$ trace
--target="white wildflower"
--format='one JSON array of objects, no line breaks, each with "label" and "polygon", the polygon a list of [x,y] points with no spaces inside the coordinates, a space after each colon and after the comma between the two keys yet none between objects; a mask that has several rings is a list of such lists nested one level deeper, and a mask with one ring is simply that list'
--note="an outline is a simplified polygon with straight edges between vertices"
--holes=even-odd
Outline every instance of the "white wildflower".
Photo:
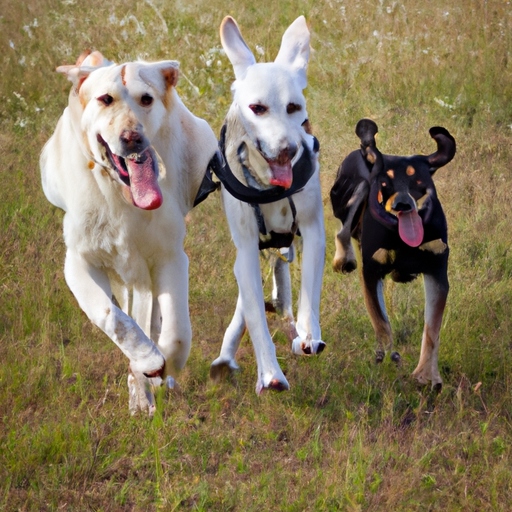
[{"label": "white wildflower", "polygon": [[450,110],[456,109],[455,108],[455,106],[448,103],[439,98],[434,98],[434,101],[441,106]]}]

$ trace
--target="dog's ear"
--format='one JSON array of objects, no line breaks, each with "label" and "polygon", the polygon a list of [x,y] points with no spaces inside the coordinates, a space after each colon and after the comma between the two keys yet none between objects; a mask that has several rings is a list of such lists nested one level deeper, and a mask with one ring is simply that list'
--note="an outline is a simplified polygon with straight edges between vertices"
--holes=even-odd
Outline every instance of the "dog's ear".
[{"label": "dog's ear", "polygon": [[456,142],[452,135],[444,127],[432,127],[429,131],[432,138],[436,141],[438,148],[436,152],[428,156],[427,160],[431,168],[431,172],[432,174],[439,168],[450,162],[453,158],[456,152]]},{"label": "dog's ear", "polygon": [[378,132],[378,126],[374,121],[364,118],[357,123],[355,131],[361,142],[361,150],[364,157],[370,166],[372,166],[372,175],[378,174],[381,170],[383,166],[383,159],[381,154],[376,145],[375,137]]},{"label": "dog's ear", "polygon": [[309,59],[310,47],[310,34],[304,16],[300,16],[288,27],[283,36],[281,46],[275,61],[278,64],[290,67],[298,74],[301,88],[304,89],[307,85],[307,77],[306,73]]},{"label": "dog's ear", "polygon": [[363,118],[356,124],[355,132],[361,141],[361,146],[367,147],[371,145],[376,146],[375,137],[378,132],[378,127],[376,123],[371,119]]},{"label": "dog's ear", "polygon": [[164,61],[153,63],[144,64],[140,63],[139,75],[143,81],[158,89],[157,85],[159,82],[161,76],[163,76],[167,88],[176,86],[179,78],[179,61]]},{"label": "dog's ear", "polygon": [[98,51],[91,52],[87,51],[88,52],[83,52],[77,61],[76,66],[95,67],[93,68],[108,66],[113,64],[113,62],[107,59]]},{"label": "dog's ear", "polygon": [[65,74],[70,81],[72,82],[74,89],[78,92],[81,86],[90,74],[90,73],[96,69],[95,67],[86,66],[64,65],[59,67],[55,70],[59,73]]},{"label": "dog's ear", "polygon": [[221,43],[234,69],[236,79],[244,80],[245,75],[248,67],[256,63],[255,59],[253,54],[246,44],[243,38],[236,22],[232,17],[226,16],[223,20],[220,27],[220,33]]},{"label": "dog's ear", "polygon": [[105,58],[99,51],[92,52],[89,50],[85,50],[78,58],[75,65],[66,65],[60,66],[55,70],[58,72],[66,75],[68,79],[73,83],[74,88],[75,88],[77,92],[84,81],[94,69],[101,67],[112,65],[113,63]]}]

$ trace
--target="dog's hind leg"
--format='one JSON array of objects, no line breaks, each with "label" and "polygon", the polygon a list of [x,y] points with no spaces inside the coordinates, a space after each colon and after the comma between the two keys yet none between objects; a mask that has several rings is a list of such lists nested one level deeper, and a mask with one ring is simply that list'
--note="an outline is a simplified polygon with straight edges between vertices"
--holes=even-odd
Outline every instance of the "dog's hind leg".
[{"label": "dog's hind leg", "polygon": [[234,315],[224,335],[221,350],[219,357],[212,362],[210,369],[210,377],[214,382],[218,382],[222,380],[239,369],[235,357],[244,333],[246,329],[246,325],[243,313],[241,297],[239,294]]},{"label": "dog's hind leg", "polygon": [[286,323],[286,333],[291,342],[298,336],[293,311],[292,296],[292,292],[289,263],[293,258],[295,249],[293,245],[286,250],[281,248],[281,256],[276,257],[273,267],[273,286],[272,295],[273,305]]},{"label": "dog's hind leg", "polygon": [[442,379],[439,372],[438,365],[438,354],[440,342],[440,331],[449,288],[448,280],[446,274],[446,269],[443,269],[442,274],[437,276],[425,274],[424,277],[425,299],[425,322],[422,340],[420,357],[418,365],[412,375],[420,384],[425,385],[431,382],[432,389],[437,392],[441,391],[442,387]]}]

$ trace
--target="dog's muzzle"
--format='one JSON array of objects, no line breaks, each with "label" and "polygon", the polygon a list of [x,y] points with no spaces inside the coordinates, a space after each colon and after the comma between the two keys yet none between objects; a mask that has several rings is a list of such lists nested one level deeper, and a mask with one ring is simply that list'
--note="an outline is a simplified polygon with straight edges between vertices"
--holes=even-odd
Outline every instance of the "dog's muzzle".
[{"label": "dog's muzzle", "polygon": [[408,193],[402,192],[396,193],[389,197],[385,204],[382,203],[382,193],[379,187],[378,179],[372,185],[369,196],[369,205],[370,211],[373,217],[387,228],[394,230],[398,229],[398,234],[403,242],[412,247],[417,247],[422,243],[424,235],[423,220],[419,214],[417,203]]},{"label": "dog's muzzle", "polygon": [[105,150],[106,155],[112,169],[116,172],[116,176],[124,187],[128,187],[128,190],[124,189],[123,194],[124,197],[138,207],[145,210],[154,210],[161,206],[163,199],[161,191],[158,182],[158,161],[155,153],[152,147],[146,147],[144,150],[137,153],[132,153],[124,157],[116,154],[111,151],[109,146],[103,138],[98,133],[97,140]]}]

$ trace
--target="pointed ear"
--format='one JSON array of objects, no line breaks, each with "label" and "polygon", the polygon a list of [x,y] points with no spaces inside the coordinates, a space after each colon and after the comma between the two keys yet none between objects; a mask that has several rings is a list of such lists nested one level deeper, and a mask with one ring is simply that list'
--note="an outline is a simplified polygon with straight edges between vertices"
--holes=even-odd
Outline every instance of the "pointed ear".
[{"label": "pointed ear", "polygon": [[167,88],[174,87],[177,85],[179,74],[179,61],[164,61],[142,65],[139,71],[139,75],[143,81],[158,89],[158,87],[160,76],[163,76]]},{"label": "pointed ear", "polygon": [[248,67],[256,63],[255,59],[253,54],[246,44],[242,37],[236,21],[231,17],[227,15],[222,22],[220,28],[220,33],[221,43],[234,69],[236,79],[244,80],[245,75]]},{"label": "pointed ear", "polygon": [[431,168],[431,172],[432,174],[439,168],[450,162],[453,158],[456,152],[456,142],[452,135],[444,127],[433,127],[429,130],[430,136],[436,141],[438,148],[436,152],[428,156],[427,160]]},{"label": "pointed ear", "polygon": [[281,65],[288,66],[298,73],[302,90],[307,86],[307,77],[306,73],[309,59],[310,47],[310,34],[304,16],[300,16],[288,27],[283,36],[281,46],[277,56],[274,62]]}]

